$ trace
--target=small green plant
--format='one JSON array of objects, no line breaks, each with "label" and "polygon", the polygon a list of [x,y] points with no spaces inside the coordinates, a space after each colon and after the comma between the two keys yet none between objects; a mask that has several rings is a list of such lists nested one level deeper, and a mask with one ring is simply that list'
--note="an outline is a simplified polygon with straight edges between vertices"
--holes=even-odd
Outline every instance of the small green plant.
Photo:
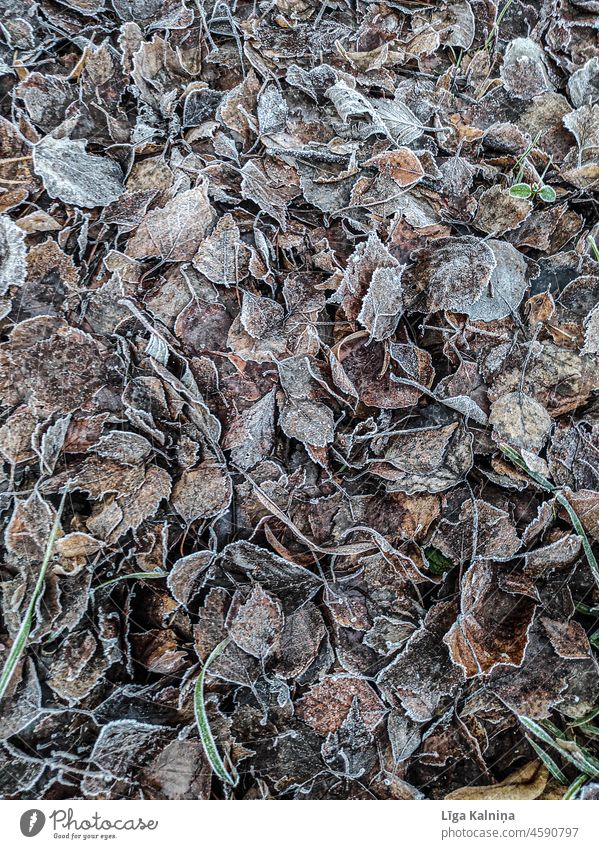
[{"label": "small green plant", "polygon": [[508,193],[513,197],[527,199],[533,199],[537,197],[547,203],[551,203],[555,201],[557,196],[555,191],[551,186],[535,183],[530,184],[521,182],[511,186]]},{"label": "small green plant", "polygon": [[41,567],[27,609],[9,653],[0,677],[0,701],[4,696],[21,656],[25,648],[32,626],[36,604],[44,588],[46,574],[54,548],[54,544],[60,527],[61,518],[68,490],[65,489],[49,535]]},{"label": "small green plant", "polygon": [[512,197],[524,199],[534,199],[538,197],[543,201],[547,203],[551,203],[555,201],[557,196],[555,190],[550,186],[543,183],[543,179],[551,163],[551,159],[548,163],[540,178],[540,182],[527,183],[522,181],[526,160],[529,155],[540,139],[541,133],[538,133],[515,163],[514,168],[516,175],[514,182],[510,188],[509,193]]},{"label": "small green plant", "polygon": [[595,260],[599,262],[599,248],[597,245],[595,238],[591,234],[586,238],[588,238],[588,242],[594,255]]},{"label": "small green plant", "polygon": [[230,638],[226,638],[217,645],[206,660],[198,677],[194,691],[194,711],[201,742],[209,762],[214,772],[221,781],[234,787],[237,785],[239,778],[234,768],[229,772],[220,755],[209,724],[206,710],[204,694],[204,683],[206,674],[211,664],[224,650],[230,642]]},{"label": "small green plant", "polygon": [[454,563],[438,549],[432,546],[428,546],[424,551],[430,572],[435,575],[443,575],[454,567]]}]

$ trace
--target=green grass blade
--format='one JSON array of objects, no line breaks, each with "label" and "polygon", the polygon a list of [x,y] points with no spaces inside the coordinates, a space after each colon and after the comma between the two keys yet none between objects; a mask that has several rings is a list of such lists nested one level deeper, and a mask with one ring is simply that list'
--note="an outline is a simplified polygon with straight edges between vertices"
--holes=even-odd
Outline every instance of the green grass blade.
[{"label": "green grass blade", "polygon": [[169,572],[156,570],[156,571],[141,572],[129,573],[121,575],[102,583],[95,587],[94,587],[92,591],[96,591],[100,589],[128,579],[158,579],[167,577],[168,573]]},{"label": "green grass blade", "polygon": [[569,800],[573,799],[576,794],[584,785],[588,780],[589,776],[585,774],[581,774],[571,783],[563,797],[563,800]]},{"label": "green grass blade", "polygon": [[594,617],[599,618],[599,606],[590,606],[582,602],[576,602],[575,606],[577,611],[585,615]]},{"label": "green grass blade", "polygon": [[26,644],[31,630],[36,603],[44,588],[45,577],[59,529],[67,493],[66,489],[63,495],[50,532],[39,574],[23,619],[16,637],[13,643],[0,676],[0,701],[4,696]]},{"label": "green grass blade", "polygon": [[524,471],[538,484],[547,491],[553,492],[557,489],[548,479],[534,471],[527,465],[519,453],[506,444],[502,443],[499,447],[503,454],[512,462]]},{"label": "green grass blade", "polygon": [[535,721],[519,714],[518,719],[525,727],[529,731],[544,742],[554,747],[554,741],[548,732],[543,729],[541,725]]},{"label": "green grass blade", "polygon": [[589,774],[591,777],[595,778],[599,777],[599,768],[590,762],[587,757],[582,756],[577,753],[568,753],[564,752],[564,757],[568,759],[572,764],[582,771]]},{"label": "green grass blade", "polygon": [[586,723],[578,726],[579,730],[583,733],[589,736],[594,737],[599,737],[599,727],[591,724]]},{"label": "green grass blade", "polygon": [[496,21],[487,38],[484,45],[484,49],[487,50],[491,47],[493,40],[497,38],[500,25],[506,13],[513,2],[513,0],[506,0],[506,2],[502,9],[497,13]]},{"label": "green grass blade", "polygon": [[229,637],[217,645],[205,662],[199,675],[194,690],[194,711],[201,742],[214,773],[224,782],[234,787],[238,782],[238,775],[229,773],[220,755],[210,727],[206,711],[204,695],[204,683],[206,674],[210,665],[223,651],[230,642]]},{"label": "green grass blade", "polygon": [[530,737],[526,735],[527,740],[554,778],[563,785],[568,785],[568,779],[548,753],[547,753]]},{"label": "green grass blade", "polygon": [[592,711],[581,718],[574,721],[567,723],[572,727],[578,727],[592,722],[595,718],[599,716],[599,708],[597,708]]},{"label": "green grass blade", "polygon": [[565,759],[574,765],[581,772],[594,777],[599,776],[599,762],[588,752],[577,744],[574,740],[564,739],[554,740],[551,736],[540,724],[533,720],[519,714],[518,719],[530,732],[557,751]]},{"label": "green grass blade", "polygon": [[576,532],[580,537],[585,554],[595,581],[599,586],[599,566],[592,550],[592,547],[580,520],[574,509],[562,492],[557,492],[556,499],[566,510],[573,526]]},{"label": "green grass blade", "polygon": [[549,720],[541,720],[540,724],[549,734],[553,734],[557,738],[567,740],[568,736],[552,722]]},{"label": "green grass blade", "polygon": [[575,765],[579,771],[595,778],[599,776],[599,762],[588,752],[573,741],[555,741],[552,745],[565,758]]}]

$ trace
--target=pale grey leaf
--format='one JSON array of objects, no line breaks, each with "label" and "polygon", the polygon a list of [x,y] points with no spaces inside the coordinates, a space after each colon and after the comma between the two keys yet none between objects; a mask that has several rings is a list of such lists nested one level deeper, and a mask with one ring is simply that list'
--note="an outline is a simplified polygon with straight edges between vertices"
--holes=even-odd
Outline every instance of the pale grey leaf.
[{"label": "pale grey leaf", "polygon": [[122,169],[113,159],[87,154],[85,141],[80,139],[74,140],[66,138],[57,139],[49,135],[33,146],[33,164],[35,173],[42,178],[44,186],[50,197],[59,199],[66,203],[87,208],[108,205],[117,199],[124,191]]}]

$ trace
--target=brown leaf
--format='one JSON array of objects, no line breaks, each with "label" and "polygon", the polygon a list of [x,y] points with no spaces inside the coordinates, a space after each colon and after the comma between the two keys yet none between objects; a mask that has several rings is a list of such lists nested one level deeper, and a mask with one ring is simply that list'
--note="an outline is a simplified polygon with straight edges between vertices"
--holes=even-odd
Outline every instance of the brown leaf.
[{"label": "brown leaf", "polygon": [[383,718],[385,711],[384,706],[370,685],[365,681],[349,675],[337,674],[327,676],[319,683],[312,686],[306,695],[296,702],[296,710],[297,716],[320,734],[336,732],[341,726],[356,698],[361,715],[367,728],[372,731]]},{"label": "brown leaf", "polygon": [[248,653],[260,659],[266,656],[280,636],[284,623],[284,619],[281,607],[277,601],[259,587],[255,587],[245,601],[237,594],[233,599],[228,615],[227,624],[228,633],[239,647]]},{"label": "brown leaf", "polygon": [[535,608],[534,601],[525,597],[515,597],[498,589],[495,570],[487,561],[476,561],[464,575],[462,590],[461,613],[455,623],[444,638],[453,661],[463,667],[468,677],[486,674],[499,665],[521,666],[528,642],[529,630]]},{"label": "brown leaf", "polygon": [[500,442],[505,442],[517,448],[537,453],[543,448],[551,429],[551,420],[545,408],[535,400],[522,392],[513,392],[502,396],[493,402],[488,422],[493,425],[495,438]]},{"label": "brown leaf", "polygon": [[453,800],[491,801],[501,801],[528,800],[537,799],[543,794],[549,778],[549,774],[546,768],[538,759],[528,763],[509,775],[502,781],[494,785],[472,786],[463,787],[449,793],[443,798]]},{"label": "brown leaf", "polygon": [[127,254],[134,258],[158,257],[164,261],[188,261],[193,259],[213,221],[214,215],[208,199],[206,185],[202,183],[198,187],[179,194],[160,209],[152,210],[146,214],[134,234],[129,240],[127,246]]},{"label": "brown leaf", "polygon": [[402,188],[413,185],[421,180],[424,175],[424,170],[420,161],[409,148],[400,147],[389,153],[378,154],[366,161],[363,165],[376,167],[380,172],[389,176]]},{"label": "brown leaf", "polygon": [[217,515],[226,509],[231,499],[231,484],[229,475],[218,466],[205,462],[199,466],[183,473],[173,487],[172,502],[174,507],[188,525],[200,518],[207,518]]}]

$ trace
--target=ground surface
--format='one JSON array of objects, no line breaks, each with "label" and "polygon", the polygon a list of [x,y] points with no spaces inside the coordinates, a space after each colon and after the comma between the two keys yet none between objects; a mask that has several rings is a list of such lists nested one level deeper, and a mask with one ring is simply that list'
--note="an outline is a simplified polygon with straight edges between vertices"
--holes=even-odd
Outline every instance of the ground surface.
[{"label": "ground surface", "polygon": [[[0,792],[7,798],[456,798],[559,798],[576,779],[584,798],[596,794],[597,573],[591,546],[599,536],[598,276],[599,93],[598,2],[447,2],[206,2],[182,0],[2,0],[0,156],[0,431],[2,536],[0,655],[7,685],[0,705]],[[209,666],[197,708],[205,740],[210,727],[217,750],[206,756],[194,714],[193,687],[213,648],[230,640]],[[37,595],[36,582],[48,551],[52,556]],[[8,657],[21,627],[26,646]]]}]

